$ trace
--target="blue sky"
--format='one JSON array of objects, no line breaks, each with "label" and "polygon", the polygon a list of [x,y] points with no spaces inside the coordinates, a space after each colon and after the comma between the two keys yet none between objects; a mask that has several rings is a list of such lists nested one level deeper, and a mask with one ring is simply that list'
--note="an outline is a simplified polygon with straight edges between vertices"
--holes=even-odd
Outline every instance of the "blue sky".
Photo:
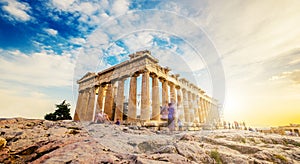
[{"label": "blue sky", "polygon": [[[54,110],[54,104],[60,102],[65,99],[72,104],[72,114],[76,103],[77,86],[76,81],[87,72],[96,72],[128,59],[128,54],[141,50],[147,49],[151,50],[153,55],[160,60],[161,65],[173,68],[173,73],[179,73],[205,90],[211,96],[224,85],[224,105],[223,111],[226,120],[239,120],[261,125],[284,124],[300,115],[300,95],[296,91],[300,89],[300,55],[299,44],[300,32],[299,27],[300,14],[299,1],[246,1],[237,0],[223,1],[199,1],[195,0],[181,1],[140,1],[118,0],[111,1],[103,0],[84,1],[80,0],[55,0],[41,1],[19,0],[0,0],[0,97],[1,101],[0,110],[0,117],[21,117],[42,118],[44,114]],[[271,114],[272,120],[265,120],[260,113]],[[222,72],[211,70],[215,68],[222,68]]]}]

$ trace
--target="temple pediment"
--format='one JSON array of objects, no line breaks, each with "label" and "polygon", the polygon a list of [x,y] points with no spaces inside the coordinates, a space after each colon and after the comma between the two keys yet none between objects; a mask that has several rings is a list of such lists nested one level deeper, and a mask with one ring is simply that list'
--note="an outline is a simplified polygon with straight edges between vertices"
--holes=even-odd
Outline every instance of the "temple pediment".
[{"label": "temple pediment", "polygon": [[92,72],[87,72],[82,78],[77,81],[77,83],[80,83],[87,80],[97,76],[97,74]]}]

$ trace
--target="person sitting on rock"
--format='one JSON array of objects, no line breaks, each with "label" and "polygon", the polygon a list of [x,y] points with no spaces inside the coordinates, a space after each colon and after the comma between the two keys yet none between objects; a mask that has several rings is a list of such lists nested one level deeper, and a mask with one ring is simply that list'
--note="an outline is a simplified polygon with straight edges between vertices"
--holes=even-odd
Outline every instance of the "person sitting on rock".
[{"label": "person sitting on rock", "polygon": [[120,123],[120,119],[117,119],[115,124],[118,125],[122,124]]},{"label": "person sitting on rock", "polygon": [[107,114],[103,112],[99,112],[96,117],[95,123],[96,122],[97,123],[101,123],[110,122],[110,120]]}]

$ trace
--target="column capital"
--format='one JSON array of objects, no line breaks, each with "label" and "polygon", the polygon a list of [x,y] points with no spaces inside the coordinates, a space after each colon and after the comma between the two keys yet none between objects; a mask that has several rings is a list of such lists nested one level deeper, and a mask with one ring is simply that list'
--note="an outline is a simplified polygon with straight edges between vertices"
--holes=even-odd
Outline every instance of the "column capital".
[{"label": "column capital", "polygon": [[102,87],[106,87],[107,85],[107,83],[102,83],[98,86]]},{"label": "column capital", "polygon": [[158,78],[158,75],[152,72],[150,74],[151,79],[152,78]]},{"label": "column capital", "polygon": [[167,79],[163,77],[159,77],[159,81],[161,82],[165,82],[166,80]]},{"label": "column capital", "polygon": [[171,87],[175,85],[173,82],[169,81],[168,82],[168,83]]},{"label": "column capital", "polygon": [[135,72],[131,74],[130,73],[130,77],[138,77],[140,74],[140,72]]},{"label": "column capital", "polygon": [[164,73],[167,74],[172,70],[168,67],[164,67],[166,68],[163,68]]},{"label": "column capital", "polygon": [[146,68],[143,69],[142,68],[139,72],[143,74],[146,74],[144,73],[148,74],[151,72]]}]

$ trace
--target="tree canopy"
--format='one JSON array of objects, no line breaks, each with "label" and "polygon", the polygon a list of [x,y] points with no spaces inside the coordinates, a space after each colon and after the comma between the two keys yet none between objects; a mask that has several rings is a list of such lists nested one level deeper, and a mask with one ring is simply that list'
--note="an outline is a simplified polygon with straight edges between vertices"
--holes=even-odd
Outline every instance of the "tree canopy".
[{"label": "tree canopy", "polygon": [[72,117],[70,115],[70,104],[65,102],[67,101],[65,99],[61,104],[57,104],[55,105],[57,109],[56,109],[54,113],[50,113],[46,114],[44,118],[47,120],[53,120],[51,121],[62,120],[72,120]]}]

